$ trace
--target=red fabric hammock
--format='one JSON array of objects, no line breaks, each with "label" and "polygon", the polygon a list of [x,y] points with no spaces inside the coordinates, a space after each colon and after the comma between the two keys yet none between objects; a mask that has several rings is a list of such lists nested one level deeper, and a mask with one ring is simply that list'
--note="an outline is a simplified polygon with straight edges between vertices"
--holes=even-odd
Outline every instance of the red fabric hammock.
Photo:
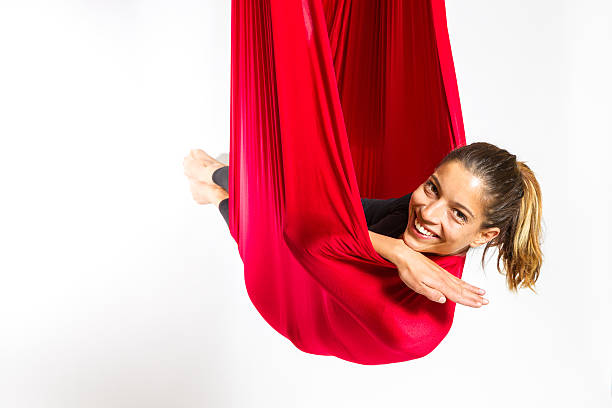
[{"label": "red fabric hammock", "polygon": [[[443,0],[250,0],[232,0],[231,43],[231,131],[229,186],[230,231],[243,261],[247,292],[256,309],[271,326],[304,352],[334,356],[359,364],[384,364],[419,358],[431,352],[448,333],[453,321],[455,302],[435,303],[409,289],[399,278],[397,268],[376,253],[370,241],[360,197],[387,198],[403,196],[420,185],[451,149],[466,144]],[[465,258],[459,256],[429,257],[460,279]]]}]

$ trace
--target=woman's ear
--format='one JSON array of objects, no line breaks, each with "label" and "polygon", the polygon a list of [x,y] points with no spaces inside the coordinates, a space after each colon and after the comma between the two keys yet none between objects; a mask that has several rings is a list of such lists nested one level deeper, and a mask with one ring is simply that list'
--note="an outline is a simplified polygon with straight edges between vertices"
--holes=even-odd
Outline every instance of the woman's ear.
[{"label": "woman's ear", "polygon": [[484,229],[479,232],[476,239],[469,245],[472,247],[477,247],[487,243],[496,237],[500,233],[500,229],[497,227],[493,227]]}]

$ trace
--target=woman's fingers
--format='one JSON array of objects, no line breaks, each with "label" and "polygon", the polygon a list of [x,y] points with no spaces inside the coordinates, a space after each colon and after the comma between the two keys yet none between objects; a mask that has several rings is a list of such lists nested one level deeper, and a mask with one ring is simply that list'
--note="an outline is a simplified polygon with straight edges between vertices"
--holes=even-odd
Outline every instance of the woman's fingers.
[{"label": "woman's fingers", "polygon": [[483,303],[482,299],[479,295],[447,278],[444,278],[440,280],[436,278],[424,281],[423,284],[428,286],[428,287],[438,291],[445,295],[450,300],[457,303],[472,307],[481,307]]},{"label": "woman's fingers", "polygon": [[400,274],[400,277],[408,287],[409,287],[417,293],[424,296],[430,300],[435,302],[442,303],[446,302],[446,297],[440,291],[425,284],[421,282],[416,282],[406,278]]},{"label": "woman's fingers", "polygon": [[[472,285],[461,279],[453,275],[438,265],[436,264],[439,270],[444,276],[452,281],[454,285],[458,286],[476,295],[475,299],[479,299],[477,300],[486,304],[489,301],[482,297],[486,292],[486,291],[482,289]],[[483,302],[483,298],[486,301]]]},{"label": "woman's fingers", "polygon": [[474,300],[478,303],[479,302],[485,305],[490,302],[482,296],[485,294],[485,291],[479,288],[469,284],[462,280],[452,275],[450,275],[453,282],[461,288],[467,292],[467,297]]},{"label": "woman's fingers", "polygon": [[467,291],[476,296],[480,299],[485,293],[485,291],[481,289],[471,285],[465,281],[456,277],[456,276],[451,275],[451,279],[455,285],[459,286],[461,289]]},{"label": "woman's fingers", "polygon": [[434,265],[436,265],[438,270],[457,284],[462,286],[466,289],[471,291],[479,295],[483,295],[487,292],[486,291],[482,289],[472,285],[461,279],[456,277],[434,262]]},{"label": "woman's fingers", "polygon": [[[446,287],[450,289],[450,293],[446,292],[448,297],[455,302],[460,303],[467,306],[476,307],[481,307],[483,303],[482,298],[479,294],[475,293],[470,289],[464,285],[465,282],[459,279],[452,275],[448,274],[446,277],[451,279],[445,281]],[[458,300],[454,300],[455,297]]]},{"label": "woman's fingers", "polygon": [[481,307],[483,303],[481,296],[469,290],[462,285],[453,283],[454,288],[454,292],[459,299],[460,299],[460,303],[473,307]]},{"label": "woman's fingers", "polygon": [[454,277],[456,276],[450,275],[452,280],[457,284],[470,291],[476,294],[481,296],[485,294],[486,292],[482,289],[474,286],[468,283],[461,279]]},{"label": "woman's fingers", "polygon": [[428,299],[437,303],[444,303],[446,302],[446,298],[443,294],[443,293],[426,285],[422,284],[421,287],[422,292],[419,293],[421,294],[428,298]]},{"label": "woman's fingers", "polygon": [[468,290],[469,290],[477,294],[482,296],[486,293],[484,289],[479,288],[468,283],[461,279],[454,277],[456,276],[451,275],[457,283],[461,285]]}]

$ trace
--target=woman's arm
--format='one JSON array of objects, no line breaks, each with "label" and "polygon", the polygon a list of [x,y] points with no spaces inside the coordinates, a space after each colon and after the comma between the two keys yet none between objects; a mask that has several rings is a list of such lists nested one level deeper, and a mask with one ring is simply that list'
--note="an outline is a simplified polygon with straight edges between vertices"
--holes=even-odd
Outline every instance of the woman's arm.
[{"label": "woman's arm", "polygon": [[410,249],[401,239],[397,239],[368,230],[369,235],[373,246],[377,253],[389,261],[397,265],[399,261],[399,256],[402,255],[402,248],[399,246],[402,245]]},{"label": "woman's arm", "polygon": [[416,292],[435,302],[444,303],[447,298],[454,302],[473,307],[479,307],[485,304],[482,297],[485,291],[469,284],[446,271],[429,258],[406,245],[403,240],[394,238],[368,231],[374,248],[379,255],[391,262],[398,268],[399,276],[406,285]]}]

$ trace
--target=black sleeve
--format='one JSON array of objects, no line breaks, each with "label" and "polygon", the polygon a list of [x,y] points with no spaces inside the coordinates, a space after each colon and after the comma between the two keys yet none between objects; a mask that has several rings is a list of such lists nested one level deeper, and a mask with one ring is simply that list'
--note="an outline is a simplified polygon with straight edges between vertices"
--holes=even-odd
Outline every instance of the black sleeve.
[{"label": "black sleeve", "polygon": [[410,193],[398,198],[384,199],[373,199],[363,198],[361,199],[366,219],[367,225],[369,230],[380,234],[395,237],[403,232],[406,227],[410,199],[412,194]]},{"label": "black sleeve", "polygon": [[411,193],[410,193],[398,198],[384,199],[379,199],[361,198],[361,201],[365,215],[367,224],[369,226],[376,224],[388,215],[398,210],[403,210],[408,208],[411,196]]},{"label": "black sleeve", "polygon": [[[402,210],[407,209],[410,198],[410,194],[399,198],[383,199],[378,199],[360,198],[364,211],[368,228],[372,231],[384,234],[393,227],[401,224],[404,218]],[[225,199],[219,203],[219,210],[229,227],[229,210],[228,208],[229,200]]]},{"label": "black sleeve", "polygon": [[388,214],[392,205],[395,199],[379,199],[361,198],[361,201],[366,218],[366,222],[368,226],[372,225],[378,222]]}]

